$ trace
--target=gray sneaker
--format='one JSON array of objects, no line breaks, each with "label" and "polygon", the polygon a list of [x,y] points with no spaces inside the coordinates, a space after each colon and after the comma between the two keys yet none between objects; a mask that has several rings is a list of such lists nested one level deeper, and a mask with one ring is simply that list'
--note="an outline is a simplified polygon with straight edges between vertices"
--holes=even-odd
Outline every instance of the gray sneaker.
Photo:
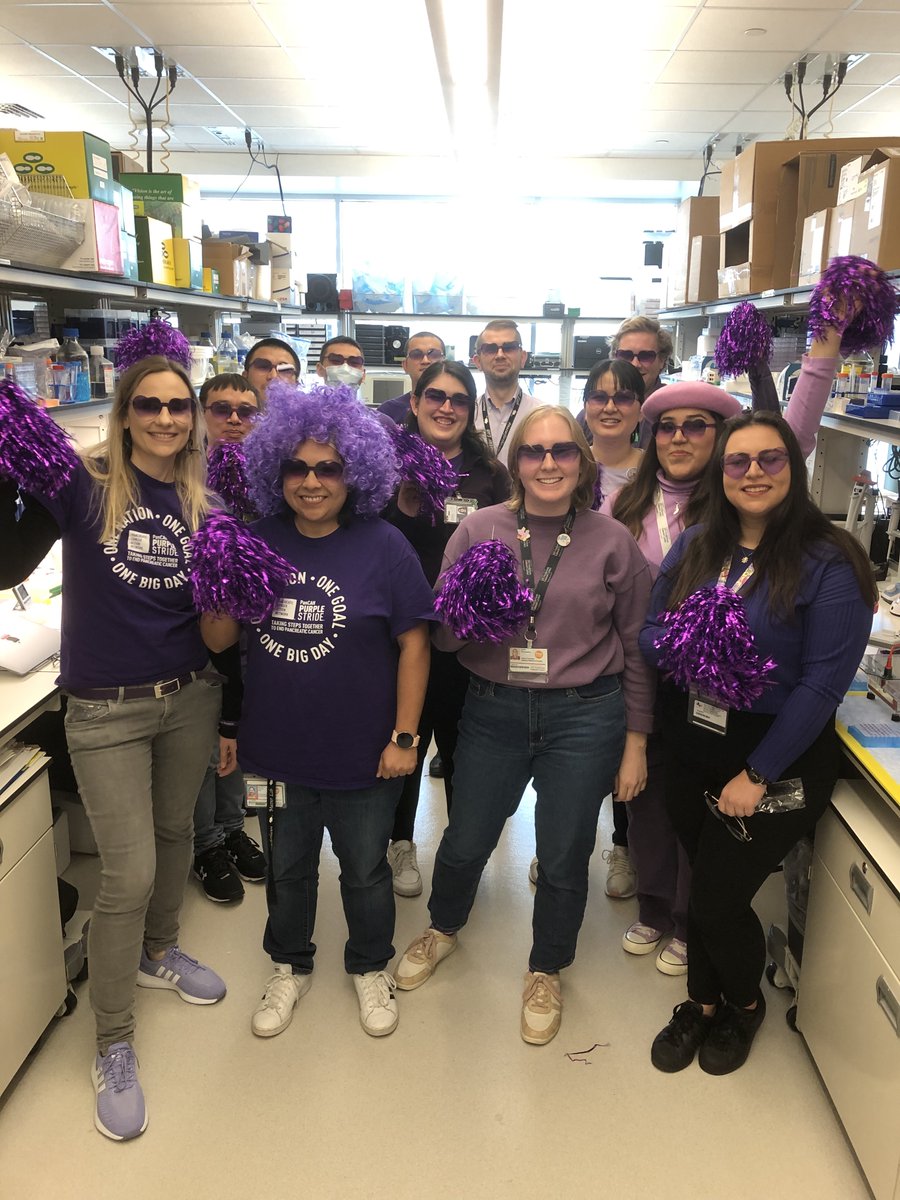
[{"label": "gray sneaker", "polygon": [[188,1003],[203,1005],[215,1003],[223,998],[226,992],[224,981],[210,968],[203,965],[174,946],[169,949],[160,961],[151,960],[147,954],[146,947],[142,947],[140,964],[137,980],[138,986],[154,989],[174,990]]},{"label": "gray sneaker", "polygon": [[417,864],[416,843],[406,840],[397,840],[388,847],[387,860],[392,872],[394,894],[405,897],[419,896],[423,889],[421,875]]},{"label": "gray sneaker", "polygon": [[125,1040],[110,1045],[105,1055],[97,1054],[92,1069],[92,1077],[96,1098],[94,1124],[102,1134],[113,1140],[129,1140],[142,1134],[147,1127],[148,1119],[143,1094],[137,1075],[137,1059],[131,1044]]}]

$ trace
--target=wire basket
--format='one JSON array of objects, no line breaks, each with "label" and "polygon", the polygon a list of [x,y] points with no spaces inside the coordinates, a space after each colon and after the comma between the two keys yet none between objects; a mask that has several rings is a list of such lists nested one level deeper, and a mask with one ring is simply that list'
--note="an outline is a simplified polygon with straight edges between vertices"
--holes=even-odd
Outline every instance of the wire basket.
[{"label": "wire basket", "polygon": [[31,205],[24,204],[13,194],[0,198],[0,256],[27,266],[55,267],[62,265],[84,241],[84,222],[79,204],[70,198],[31,193]]}]

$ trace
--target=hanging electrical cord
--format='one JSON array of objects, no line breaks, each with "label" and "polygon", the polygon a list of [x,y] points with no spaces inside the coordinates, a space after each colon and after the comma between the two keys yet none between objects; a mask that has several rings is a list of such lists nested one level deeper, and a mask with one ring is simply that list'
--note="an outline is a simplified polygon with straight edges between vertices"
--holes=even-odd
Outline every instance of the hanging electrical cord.
[{"label": "hanging electrical cord", "polygon": [[273,170],[276,176],[283,215],[287,216],[282,183],[277,154],[274,163],[269,163],[267,157],[264,144],[260,138],[256,136],[257,152],[253,149],[254,138],[250,127],[245,127],[244,133],[245,143],[250,157],[251,163],[244,178],[235,190],[230,199],[233,200],[250,176],[254,165],[259,165],[268,170]]},{"label": "hanging electrical cord", "polygon": [[[833,71],[830,57],[826,61],[826,68],[822,76],[822,99],[807,110],[803,89],[808,64],[806,58],[802,58],[784,74],[784,89],[795,115],[791,124],[791,129],[799,118],[798,138],[802,140],[807,137],[810,118],[832,99],[844,82],[849,64],[849,55],[841,55]],[[793,97],[796,91],[797,100]]]},{"label": "hanging electrical cord", "polygon": [[[156,84],[148,101],[140,93],[141,70],[136,61],[128,63],[122,51],[115,51],[114,59],[117,72],[127,91],[138,103],[144,114],[146,125],[146,149],[147,173],[153,173],[153,110],[165,101],[168,120],[168,97],[177,84],[177,68],[173,63],[167,66],[163,55],[154,49],[153,54]],[[165,78],[166,84],[165,96],[159,97],[159,90]]]},{"label": "hanging electrical cord", "polygon": [[900,448],[896,445],[891,445],[890,452],[883,469],[885,476],[896,482],[900,482]]},{"label": "hanging electrical cord", "polygon": [[170,126],[171,128],[171,118],[169,104],[169,98],[171,91],[167,79],[165,97],[165,121],[161,127],[160,158],[159,166],[166,173],[168,173],[168,168],[167,161],[170,156],[170,152],[168,146],[171,139]]},{"label": "hanging electrical cord", "polygon": [[712,158],[715,147],[715,140],[711,140],[704,148],[704,162],[703,171],[699,183],[697,195],[701,198],[703,195],[705,182],[709,175],[714,174],[721,174],[721,170],[717,167],[712,166]]}]

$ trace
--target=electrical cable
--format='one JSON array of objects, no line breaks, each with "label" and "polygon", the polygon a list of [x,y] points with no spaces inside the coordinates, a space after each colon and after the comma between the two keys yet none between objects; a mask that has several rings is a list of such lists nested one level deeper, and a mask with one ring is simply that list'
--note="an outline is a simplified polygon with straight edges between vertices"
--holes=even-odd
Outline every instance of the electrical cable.
[{"label": "electrical cable", "polygon": [[715,146],[715,141],[711,141],[704,147],[704,165],[697,192],[698,197],[702,197],[706,180],[710,174],[721,174],[721,168],[711,166],[711,162]]},{"label": "electrical cable", "polygon": [[258,152],[254,152],[253,145],[254,138],[250,127],[245,127],[244,138],[251,164],[244,178],[235,190],[230,199],[233,200],[250,176],[254,165],[259,165],[268,170],[274,170],[278,186],[283,215],[287,215],[282,182],[276,154],[275,163],[268,162],[265,146],[261,138],[257,137]]},{"label": "electrical cable", "polygon": [[890,453],[883,468],[885,476],[896,482],[900,481],[900,447],[891,444]]}]

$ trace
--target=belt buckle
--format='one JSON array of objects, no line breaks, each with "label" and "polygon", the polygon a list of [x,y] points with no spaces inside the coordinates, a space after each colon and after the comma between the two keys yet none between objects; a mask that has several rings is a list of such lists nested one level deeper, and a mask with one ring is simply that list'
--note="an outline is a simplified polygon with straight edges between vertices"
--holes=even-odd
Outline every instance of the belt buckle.
[{"label": "belt buckle", "polygon": [[154,687],[154,697],[158,699],[177,693],[181,687],[181,681],[177,678],[155,684]]}]

